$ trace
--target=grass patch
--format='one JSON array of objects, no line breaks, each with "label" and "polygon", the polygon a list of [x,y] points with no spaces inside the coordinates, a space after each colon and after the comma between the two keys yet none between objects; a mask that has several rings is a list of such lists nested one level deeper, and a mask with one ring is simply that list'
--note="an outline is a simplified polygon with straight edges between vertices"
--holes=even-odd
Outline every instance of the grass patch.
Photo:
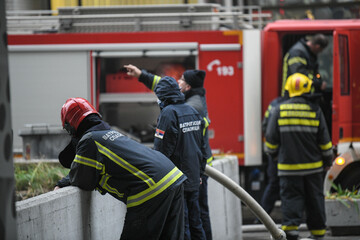
[{"label": "grass patch", "polygon": [[42,194],[53,190],[57,182],[62,178],[68,174],[69,169],[64,168],[57,163],[39,162],[37,163],[15,164],[14,169],[16,185],[16,200],[18,201],[22,200]]}]

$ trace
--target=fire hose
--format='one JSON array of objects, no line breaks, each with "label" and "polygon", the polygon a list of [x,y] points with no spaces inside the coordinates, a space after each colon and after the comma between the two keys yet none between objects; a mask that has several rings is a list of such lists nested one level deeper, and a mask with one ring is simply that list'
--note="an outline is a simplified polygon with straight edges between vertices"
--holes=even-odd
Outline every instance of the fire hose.
[{"label": "fire hose", "polygon": [[241,187],[231,179],[219,171],[214,168],[207,165],[205,169],[205,174],[212,178],[221,184],[233,193],[243,202],[248,206],[255,216],[259,218],[259,219],[265,226],[271,235],[274,240],[286,240],[286,235],[284,231],[278,228],[274,221],[272,219],[258,203]]}]

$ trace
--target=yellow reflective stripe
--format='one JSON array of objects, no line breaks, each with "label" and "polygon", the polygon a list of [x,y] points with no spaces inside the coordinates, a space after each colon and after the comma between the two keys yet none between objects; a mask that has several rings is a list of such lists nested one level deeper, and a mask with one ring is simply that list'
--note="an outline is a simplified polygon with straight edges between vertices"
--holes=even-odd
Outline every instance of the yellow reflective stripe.
[{"label": "yellow reflective stripe", "polygon": [[137,206],[153,198],[161,193],[171,185],[183,175],[183,173],[176,167],[174,167],[171,171],[158,182],[154,185],[143,191],[135,195],[129,196],[127,200],[127,208]]},{"label": "yellow reflective stripe", "polygon": [[153,92],[156,85],[157,85],[161,78],[160,76],[155,75],[153,81],[151,89]]},{"label": "yellow reflective stripe", "polygon": [[319,126],[320,123],[319,120],[315,120],[303,119],[289,118],[291,119],[278,119],[278,122],[279,126],[290,125],[294,125],[311,126]]},{"label": "yellow reflective stripe", "polygon": [[266,141],[265,140],[265,145],[270,149],[277,149],[279,145],[278,144],[274,145]]},{"label": "yellow reflective stripe", "polygon": [[205,122],[205,127],[206,129],[209,125],[209,123],[206,117],[203,118]]},{"label": "yellow reflective stripe", "polygon": [[209,123],[206,117],[203,118],[205,122],[205,125],[203,131],[203,137],[205,135],[207,127],[209,126]]},{"label": "yellow reflective stripe", "polygon": [[108,174],[104,174],[101,178],[99,182],[99,185],[104,188],[105,184],[106,186],[107,181],[110,177],[110,175]]},{"label": "yellow reflective stripe", "polygon": [[212,166],[213,155],[212,157],[211,155],[211,157],[207,159],[207,163],[208,165]]},{"label": "yellow reflective stripe", "polygon": [[317,162],[311,163],[306,163],[292,164],[288,164],[278,163],[278,169],[281,170],[297,170],[312,169],[319,168],[323,166],[323,162],[322,160]]},{"label": "yellow reflective stripe", "polygon": [[332,148],[332,142],[331,141],[329,142],[328,143],[323,145],[319,145],[319,146],[321,149],[322,150],[327,150],[331,148]]},{"label": "yellow reflective stripe", "polygon": [[305,58],[297,57],[292,57],[294,58],[290,58],[288,61],[288,64],[289,66],[293,64],[300,63],[304,65],[307,65],[307,60]]},{"label": "yellow reflective stripe", "polygon": [[283,225],[282,227],[281,225],[282,230],[286,231],[297,230],[298,230],[298,226],[287,226]]},{"label": "yellow reflective stripe", "polygon": [[110,150],[105,147],[98,142],[96,140],[95,142],[98,148],[99,152],[106,156],[115,163],[121,167],[125,169],[134,175],[142,180],[149,186],[151,186],[155,184],[154,180],[151,178],[146,174],[134,166],[129,163],[125,160],[114,153]]},{"label": "yellow reflective stripe", "polygon": [[100,186],[104,189],[111,193],[115,194],[116,195],[120,198],[123,198],[124,194],[125,193],[120,193],[116,188],[112,188],[108,183],[107,185],[108,178],[109,180],[111,176],[107,174],[105,175],[103,175],[99,183]]},{"label": "yellow reflective stripe", "polygon": [[311,110],[311,107],[309,105],[305,104],[281,104],[280,106],[280,110]]},{"label": "yellow reflective stripe", "polygon": [[268,118],[269,116],[269,110],[266,110],[265,114],[264,115],[265,118]]},{"label": "yellow reflective stripe", "polygon": [[284,62],[283,67],[283,73],[282,88],[281,96],[284,96],[285,88],[285,86],[287,78],[288,69],[288,65],[287,61],[289,56],[289,53],[286,53],[286,54],[283,61]]},{"label": "yellow reflective stripe", "polygon": [[317,230],[310,230],[311,234],[315,236],[321,236],[325,235],[326,231],[326,229],[321,229]]},{"label": "yellow reflective stripe", "polygon": [[95,160],[85,157],[78,155],[76,155],[74,161],[75,162],[91,167],[96,168],[98,170],[103,170],[104,168],[103,164]]},{"label": "yellow reflective stripe", "polygon": [[300,111],[280,111],[280,117],[301,117],[312,118],[316,118],[316,112]]}]

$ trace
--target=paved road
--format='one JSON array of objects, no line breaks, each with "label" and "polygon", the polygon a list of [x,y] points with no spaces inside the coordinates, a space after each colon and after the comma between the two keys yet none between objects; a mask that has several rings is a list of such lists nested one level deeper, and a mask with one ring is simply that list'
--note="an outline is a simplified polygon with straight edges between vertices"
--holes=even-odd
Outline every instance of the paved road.
[{"label": "paved road", "polygon": [[[255,225],[243,225],[243,240],[262,240],[271,239],[271,235],[270,234],[263,225],[259,224]],[[331,236],[331,232],[327,230],[324,240],[360,240],[360,236]],[[308,237],[310,235],[305,226],[303,223],[300,227],[300,239]]]}]

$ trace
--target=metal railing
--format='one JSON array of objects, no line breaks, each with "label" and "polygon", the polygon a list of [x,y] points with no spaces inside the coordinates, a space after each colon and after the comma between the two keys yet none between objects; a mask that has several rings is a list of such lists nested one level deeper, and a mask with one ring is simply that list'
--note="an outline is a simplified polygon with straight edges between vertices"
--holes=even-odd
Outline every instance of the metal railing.
[{"label": "metal railing", "polygon": [[[137,7],[136,8],[124,6],[119,7],[95,8],[76,7],[59,9],[59,12],[47,11],[13,11],[7,13],[7,28],[8,34],[17,34],[53,32],[126,32],[149,31],[181,31],[237,29],[251,29],[255,28],[260,29],[270,20],[271,14],[261,12],[261,8],[257,6],[235,7],[228,11],[218,5],[211,4],[207,5],[192,5],[187,8],[182,5],[175,5],[165,8],[154,8],[149,10],[149,6]],[[181,7],[178,13],[176,7]]]}]

